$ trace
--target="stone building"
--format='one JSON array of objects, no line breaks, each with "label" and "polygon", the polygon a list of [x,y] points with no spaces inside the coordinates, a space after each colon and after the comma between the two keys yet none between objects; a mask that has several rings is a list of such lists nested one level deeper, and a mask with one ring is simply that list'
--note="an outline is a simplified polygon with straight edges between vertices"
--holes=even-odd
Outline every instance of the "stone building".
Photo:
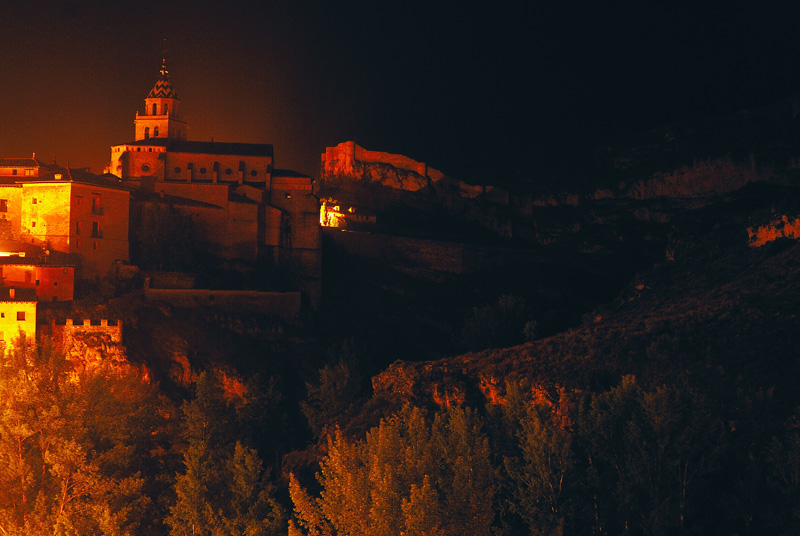
[{"label": "stone building", "polygon": [[0,287],[0,346],[6,346],[19,336],[20,332],[24,333],[26,337],[34,338],[36,334],[36,323],[37,301],[36,294],[33,289],[19,289],[11,287]]},{"label": "stone building", "polygon": [[[107,275],[115,261],[129,261],[128,233],[130,193],[115,176],[97,176],[86,169],[72,169],[40,163],[34,154],[32,158],[4,158],[0,160],[0,256],[25,257],[25,263],[40,265],[55,264],[63,267],[74,266],[74,277],[89,279]],[[38,253],[31,257],[31,248]]]},{"label": "stone building", "polygon": [[187,139],[188,126],[177,93],[170,82],[166,66],[162,64],[160,76],[145,100],[144,114],[135,113],[135,140],[111,147],[111,161],[105,170],[120,178],[123,185],[135,190],[134,201],[142,207],[162,199],[194,221],[196,242],[206,251],[222,259],[266,260],[287,267],[304,277],[319,278],[320,246],[318,201],[312,194],[312,178],[294,172],[274,169],[273,145],[208,141],[192,141]]}]

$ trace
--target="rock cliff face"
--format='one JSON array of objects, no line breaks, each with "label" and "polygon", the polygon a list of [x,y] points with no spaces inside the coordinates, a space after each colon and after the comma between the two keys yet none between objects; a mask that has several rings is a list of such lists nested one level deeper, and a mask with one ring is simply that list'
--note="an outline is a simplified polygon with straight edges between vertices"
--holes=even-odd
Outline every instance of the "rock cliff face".
[{"label": "rock cliff face", "polygon": [[749,183],[768,181],[774,178],[771,172],[757,169],[754,163],[749,166],[734,163],[729,157],[696,162],[691,166],[685,166],[668,173],[658,172],[647,178],[636,181],[621,189],[617,196],[638,199],[650,199],[659,197],[680,198],[694,198],[721,195],[740,189]]},{"label": "rock cliff face", "polygon": [[[349,140],[334,147],[328,147],[321,160],[321,186],[319,194],[323,197],[332,196],[340,203],[353,205],[366,204],[368,210],[379,212],[393,210],[399,206],[409,207],[432,214],[443,213],[453,218],[477,224],[504,238],[510,238],[512,226],[508,212],[509,192],[490,186],[480,186],[472,185],[450,178],[440,171],[402,155],[366,150]],[[379,224],[382,219],[379,213]]]}]

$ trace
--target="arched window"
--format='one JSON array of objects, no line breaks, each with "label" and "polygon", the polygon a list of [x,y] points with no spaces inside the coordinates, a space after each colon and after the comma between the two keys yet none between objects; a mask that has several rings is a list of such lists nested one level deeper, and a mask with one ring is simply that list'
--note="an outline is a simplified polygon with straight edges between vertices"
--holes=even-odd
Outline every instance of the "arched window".
[{"label": "arched window", "polygon": [[168,115],[168,104],[164,104],[163,111],[164,111],[164,115]]},{"label": "arched window", "polygon": [[153,103],[152,108],[152,115],[157,115],[157,104],[155,103]]},{"label": "arched window", "polygon": [[150,137],[150,129],[149,127],[145,127],[144,134],[144,138],[147,139]]},{"label": "arched window", "polygon": [[154,137],[159,137],[159,128],[160,127],[156,126],[154,128]]}]

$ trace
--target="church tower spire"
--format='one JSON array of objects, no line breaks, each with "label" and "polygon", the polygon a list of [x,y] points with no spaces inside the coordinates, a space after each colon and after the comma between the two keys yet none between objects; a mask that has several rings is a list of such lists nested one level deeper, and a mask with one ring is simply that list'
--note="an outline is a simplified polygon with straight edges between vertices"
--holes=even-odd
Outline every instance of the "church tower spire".
[{"label": "church tower spire", "polygon": [[159,77],[145,100],[145,110],[141,115],[137,112],[135,122],[135,140],[142,140],[156,138],[164,138],[172,140],[186,140],[188,127],[180,110],[180,101],[169,79],[169,75],[166,65],[166,59],[162,57],[162,63]]}]

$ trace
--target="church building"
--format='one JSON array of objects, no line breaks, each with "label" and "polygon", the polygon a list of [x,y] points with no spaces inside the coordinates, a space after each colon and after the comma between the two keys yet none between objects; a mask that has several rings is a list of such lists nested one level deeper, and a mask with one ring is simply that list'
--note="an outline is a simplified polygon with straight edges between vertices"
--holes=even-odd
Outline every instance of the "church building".
[{"label": "church building", "polygon": [[163,200],[193,220],[197,246],[221,259],[265,260],[318,278],[320,254],[319,211],[317,198],[312,193],[312,178],[294,172],[275,169],[272,144],[262,144],[187,140],[188,125],[177,94],[170,81],[166,65],[162,63],[160,75],[146,99],[143,113],[136,112],[134,140],[111,147],[111,159],[106,171],[119,177],[123,185],[134,191],[134,205],[139,202],[141,206]]}]

